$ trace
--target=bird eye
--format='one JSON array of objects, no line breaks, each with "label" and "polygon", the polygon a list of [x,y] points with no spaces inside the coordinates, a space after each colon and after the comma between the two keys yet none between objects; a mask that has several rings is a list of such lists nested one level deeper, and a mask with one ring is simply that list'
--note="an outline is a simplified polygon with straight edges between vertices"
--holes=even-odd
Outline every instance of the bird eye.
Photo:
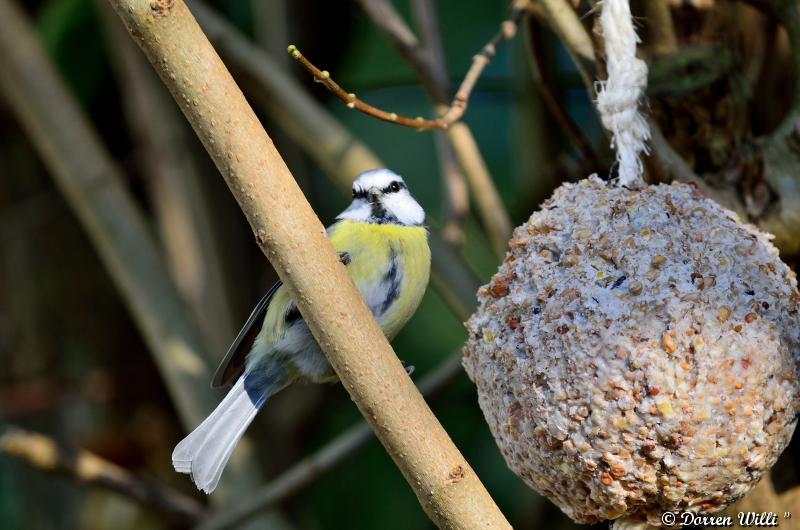
[{"label": "bird eye", "polygon": [[392,192],[396,192],[400,191],[401,188],[399,183],[395,181],[390,184],[390,191]]}]

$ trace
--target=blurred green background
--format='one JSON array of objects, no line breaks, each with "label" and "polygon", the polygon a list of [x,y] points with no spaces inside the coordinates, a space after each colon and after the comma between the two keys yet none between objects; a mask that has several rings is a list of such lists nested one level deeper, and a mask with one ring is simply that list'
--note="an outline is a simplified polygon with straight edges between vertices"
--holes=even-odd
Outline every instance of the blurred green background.
[{"label": "blurred green background", "polygon": [[[46,434],[66,447],[86,449],[154,483],[180,491],[216,511],[248,496],[251,486],[231,483],[231,473],[223,476],[216,506],[195,490],[188,478],[172,471],[170,454],[185,432],[158,368],[114,282],[11,108],[0,93],[0,422]],[[172,157],[192,168],[188,202],[201,206],[202,224],[194,228],[216,251],[199,259],[218,268],[219,278],[209,277],[224,302],[193,314],[206,338],[211,359],[216,363],[255,303],[276,279],[222,178],[148,66],[138,74],[154,83],[170,111],[154,115],[137,107],[126,56],[120,53],[119,23],[102,0],[29,0],[23,4],[48,54],[123,173],[124,182],[176,268],[175,283],[190,282],[194,268],[169,242],[169,214],[186,204],[165,202],[165,186],[152,171],[154,159]],[[446,201],[434,135],[384,123],[345,107],[289,58],[285,46],[292,43],[343,87],[372,105],[409,116],[433,116],[433,109],[414,72],[353,1],[219,0],[208,3],[253,43],[264,50],[361,142],[365,142],[388,167],[403,175],[436,230],[446,221]],[[499,49],[471,97],[466,116],[514,226],[521,224],[561,181],[580,179],[595,171],[608,176],[610,151],[582,80],[558,38],[537,18],[533,37],[522,33]],[[749,90],[738,73],[749,60],[750,40],[729,38],[715,13],[684,7],[674,10],[682,43],[728,46],[730,54],[706,50],[696,72],[710,66],[713,73],[686,89],[694,73],[652,68],[663,77],[651,81],[651,102],[671,140],[694,165],[716,171],[730,159],[729,153],[778,124],[790,99],[788,54],[773,21],[734,20],[744,34],[768,34],[775,42]],[[408,485],[382,447],[375,440],[332,472],[278,505],[287,529],[433,529]],[[0,456],[0,529],[138,529],[185,528],[188,523],[164,517],[107,489],[82,487],[70,479],[41,473],[14,459]],[[360,414],[340,385],[291,387],[269,402],[248,432],[261,482],[268,481],[361,420]],[[567,529],[577,527],[508,470],[484,422],[473,386],[462,372],[431,401],[432,408],[515,529]],[[271,96],[249,77],[231,69],[323,223],[328,225],[350,200],[268,109]],[[401,360],[416,367],[416,381],[457,353],[465,338],[464,326],[440,295],[430,287],[419,310],[393,344]],[[477,53],[510,14],[506,2],[439,0],[436,5],[451,86],[457,86]],[[466,221],[463,254],[479,284],[486,283],[500,264],[473,203]],[[533,72],[529,37],[535,41],[542,73],[556,100],[589,141],[597,161],[592,162],[567,138],[542,98],[541,85]],[[169,143],[169,153],[142,140],[142,118]],[[407,1],[393,3],[410,24],[414,18]],[[666,180],[656,170],[647,162],[651,180]],[[577,2],[583,15],[595,2]],[[215,403],[223,393],[209,389]],[[747,180],[741,190],[758,189]],[[591,30],[591,14],[581,20]],[[633,2],[639,16],[643,2]],[[220,320],[203,321],[210,313]]]},{"label": "blurred green background", "polygon": [[[47,434],[67,446],[84,448],[156,482],[166,484],[201,499],[188,479],[170,469],[170,450],[185,435],[151,357],[105,269],[17,121],[0,98],[0,399],[0,417],[16,425]],[[214,1],[212,6],[260,45],[273,52],[295,78],[394,170],[403,175],[433,222],[441,224],[444,197],[433,134],[389,125],[348,109],[317,85],[282,51],[292,42],[347,89],[374,105],[411,116],[432,116],[430,103],[411,69],[353,2],[269,2],[266,9],[259,0]],[[554,186],[537,169],[570,148],[542,107],[530,73],[523,40],[519,38],[502,47],[478,84],[466,116],[515,225],[523,221]],[[105,15],[94,0],[46,0],[25,5],[48,52],[125,174],[126,182],[155,226],[147,172],[123,107],[120,79],[109,42]],[[386,529],[432,528],[409,487],[381,446],[374,440],[355,457],[279,507],[295,528]],[[9,458],[0,458],[0,528],[153,528],[180,527],[111,492],[79,487],[67,479],[41,474]],[[250,431],[265,477],[274,476],[360,419],[360,415],[341,386],[288,388],[260,413]],[[538,520],[565,521],[557,510],[545,504],[507,469],[478,408],[474,387],[462,373],[433,404],[434,411],[516,528],[533,528]],[[208,213],[219,248],[233,321],[238,325],[276,277],[253,241],[250,229],[198,141],[183,121],[186,154],[200,166],[200,191],[213,207]],[[502,1],[436,1],[451,84],[457,85],[473,57],[509,14]],[[464,327],[431,288],[418,312],[394,343],[398,356],[416,367],[416,380],[453,354],[465,339]],[[325,225],[348,203],[323,171],[262,113],[264,123]],[[550,34],[543,40],[559,74],[570,111],[593,135],[600,131],[589,102],[566,54]],[[499,263],[473,213],[468,219],[465,253],[481,282],[487,281]],[[284,29],[286,41],[275,43],[274,26]],[[408,7],[401,1],[396,7],[411,21]]]}]

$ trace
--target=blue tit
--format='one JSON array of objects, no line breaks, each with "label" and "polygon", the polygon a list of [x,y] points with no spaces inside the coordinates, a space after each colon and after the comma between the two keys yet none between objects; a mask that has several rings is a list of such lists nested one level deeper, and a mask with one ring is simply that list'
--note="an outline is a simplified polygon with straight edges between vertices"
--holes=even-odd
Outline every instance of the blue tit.
[{"label": "blue tit", "polygon": [[[278,281],[260,301],[237,336],[215,374],[212,386],[233,386],[213,412],[191,433],[177,445],[172,456],[175,471],[189,474],[198,488],[209,494],[216,488],[224,468],[240,439],[258,411],[271,396],[294,382],[335,382],[337,377],[285,287]],[[392,171],[378,169],[363,173],[352,184],[352,203],[327,230],[327,235],[388,339],[392,339],[416,311],[428,284],[430,268],[430,257],[424,211],[412,196],[404,180]]]}]

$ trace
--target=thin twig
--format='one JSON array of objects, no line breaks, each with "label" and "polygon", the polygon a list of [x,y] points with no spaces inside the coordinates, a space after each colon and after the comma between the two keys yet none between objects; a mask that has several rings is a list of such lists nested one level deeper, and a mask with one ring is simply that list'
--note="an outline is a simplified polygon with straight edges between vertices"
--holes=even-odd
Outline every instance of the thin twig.
[{"label": "thin twig", "polygon": [[239,88],[182,0],[154,4],[149,0],[112,0],[112,4],[161,76],[214,161],[246,217],[261,248],[271,262],[342,383],[414,491],[423,509],[437,526],[456,530],[482,527],[511,528],[476,475],[428,407],[401,364],[325,234],[324,229]]},{"label": "thin twig", "polygon": [[[338,122],[325,107],[311,97],[303,86],[288,74],[260,48],[253,45],[235,28],[202,2],[192,1],[191,8],[209,38],[226,60],[253,88],[247,95],[255,103],[303,149],[324,171],[340,191],[349,195],[354,176],[368,170],[386,166],[369,147]],[[440,295],[462,321],[467,319],[476,304],[475,294],[479,286],[477,278],[461,255],[454,251],[435,230],[429,235],[432,254],[432,283]]]},{"label": "thin twig", "polygon": [[80,484],[110,490],[136,502],[149,509],[165,515],[177,521],[192,525],[197,524],[207,517],[205,508],[194,499],[167,487],[137,477],[119,466],[85,450],[69,450],[60,446],[50,437],[11,426],[2,426],[0,430],[0,453],[18,459],[40,472],[65,476]]},{"label": "thin twig", "polygon": [[[470,206],[468,180],[446,133],[442,131],[434,131],[435,142],[443,184],[445,201],[444,210],[445,218],[442,229],[443,238],[457,249],[463,245],[465,236],[464,232]],[[442,39],[435,7],[431,0],[412,0],[412,11],[418,27],[423,51],[428,60],[423,66],[429,66],[425,71],[433,78],[434,91],[428,91],[437,109],[445,105],[445,99],[450,92],[450,87]]]},{"label": "thin twig", "polygon": [[327,70],[320,70],[299,51],[295,45],[289,45],[288,50],[292,57],[314,76],[315,81],[320,83],[351,108],[358,110],[380,120],[420,130],[446,129],[461,119],[466,111],[471,93],[484,70],[496,53],[497,48],[502,42],[512,39],[516,34],[519,22],[527,12],[527,8],[515,6],[510,19],[503,22],[500,30],[473,58],[472,63],[448,108],[438,119],[428,119],[421,117],[411,118],[383,110],[366,103],[355,95],[344,90],[333,80]]},{"label": "thin twig", "polygon": [[[273,507],[295,495],[308,486],[343,463],[373,439],[373,433],[367,422],[360,422],[335,438],[314,453],[304,458],[260,489],[251,496],[229,509],[214,515],[201,525],[198,530],[222,530],[232,528],[259,512]],[[419,389],[428,401],[434,398],[463,372],[461,365],[461,353],[457,352],[420,380]]]},{"label": "thin twig", "polygon": [[[509,216],[469,127],[464,121],[458,121],[448,126],[448,138],[457,156],[471,188],[473,197],[495,253],[499,256],[504,255],[511,232],[511,224]],[[376,26],[383,30],[387,37],[418,73],[421,82],[436,103],[436,110],[439,115],[447,114],[446,97],[439,95],[448,93],[449,87],[435,81],[446,76],[446,71],[438,72],[431,71],[436,67],[433,56],[421,46],[412,31],[388,0],[357,0]],[[513,9],[516,13],[530,7],[528,0],[514,0]]]},{"label": "thin twig", "polygon": [[527,2],[514,2],[510,19],[502,22],[500,29],[488,43],[484,46],[480,52],[473,57],[472,63],[456,93],[447,111],[440,119],[449,125],[461,119],[466,111],[470,96],[478,80],[486,67],[495,55],[498,47],[505,41],[513,39],[517,33],[519,24],[527,12]]},{"label": "thin twig", "polygon": [[416,129],[419,131],[437,129],[445,129],[450,125],[440,118],[434,119],[426,119],[420,116],[415,118],[406,117],[393,112],[384,111],[365,102],[357,97],[355,93],[350,93],[341,88],[332,78],[327,70],[320,70],[299,51],[295,45],[290,45],[287,52],[314,77],[315,82],[320,83],[332,93],[346,104],[349,108],[358,110],[368,115],[380,120]]}]

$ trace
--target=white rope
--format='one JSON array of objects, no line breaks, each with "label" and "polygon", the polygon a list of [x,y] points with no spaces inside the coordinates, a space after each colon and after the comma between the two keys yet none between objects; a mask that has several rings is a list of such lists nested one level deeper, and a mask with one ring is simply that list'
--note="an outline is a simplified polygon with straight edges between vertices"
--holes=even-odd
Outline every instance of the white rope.
[{"label": "white rope", "polygon": [[599,18],[604,38],[607,62],[608,80],[598,82],[597,104],[603,124],[612,134],[611,146],[616,149],[620,185],[629,185],[642,179],[643,166],[639,156],[642,151],[649,152],[645,143],[650,137],[649,125],[637,108],[647,83],[647,65],[636,57],[636,45],[639,40],[634,29],[628,0],[603,0],[602,5],[602,12]]}]

